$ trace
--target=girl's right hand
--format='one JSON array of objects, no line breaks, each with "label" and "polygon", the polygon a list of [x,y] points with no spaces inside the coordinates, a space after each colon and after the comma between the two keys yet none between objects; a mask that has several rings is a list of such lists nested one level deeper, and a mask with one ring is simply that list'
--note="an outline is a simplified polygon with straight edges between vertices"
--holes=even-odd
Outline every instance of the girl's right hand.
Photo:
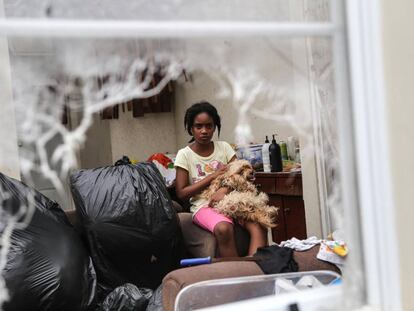
[{"label": "girl's right hand", "polygon": [[211,175],[213,175],[214,179],[219,176],[223,174],[227,171],[227,165],[225,165],[223,166],[217,170]]}]

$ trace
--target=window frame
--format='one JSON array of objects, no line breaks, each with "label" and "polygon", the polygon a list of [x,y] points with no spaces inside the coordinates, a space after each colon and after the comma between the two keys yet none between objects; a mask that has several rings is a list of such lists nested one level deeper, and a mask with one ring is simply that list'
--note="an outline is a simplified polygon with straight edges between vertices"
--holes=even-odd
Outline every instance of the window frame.
[{"label": "window frame", "polygon": [[356,0],[349,0],[345,2],[347,41],[348,46],[350,93],[352,97],[352,112],[354,136],[357,159],[356,172],[360,207],[359,211],[361,231],[361,245],[363,249],[364,272],[366,284],[365,285],[367,304],[371,306],[378,306],[383,310],[402,310],[399,263],[395,217],[395,209],[393,205],[389,148],[390,144],[387,135],[388,131],[386,113],[381,30],[381,2],[377,0],[360,1]]},{"label": "window frame", "polygon": [[[181,22],[103,21],[91,21],[0,18],[0,36],[20,36],[57,37],[63,34],[74,37],[106,37],[179,38],[268,36],[329,36],[333,38],[336,89],[338,102],[340,159],[342,193],[346,193],[343,203],[351,235],[350,241],[352,252],[359,252],[357,256],[350,256],[350,264],[357,276],[365,280],[364,288],[366,305],[379,307],[384,310],[401,310],[400,275],[395,218],[391,188],[390,160],[388,147],[386,112],[384,91],[380,13],[380,1],[376,0],[332,0],[332,23],[232,22],[219,21],[211,22],[199,22],[195,21]],[[358,222],[351,224],[351,220]]]}]

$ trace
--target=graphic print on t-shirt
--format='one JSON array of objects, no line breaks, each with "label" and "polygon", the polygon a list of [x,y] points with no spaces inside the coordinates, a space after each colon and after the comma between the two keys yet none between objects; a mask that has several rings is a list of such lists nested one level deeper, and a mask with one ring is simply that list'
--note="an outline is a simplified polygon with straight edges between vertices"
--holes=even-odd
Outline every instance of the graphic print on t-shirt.
[{"label": "graphic print on t-shirt", "polygon": [[202,169],[201,164],[198,164],[196,165],[197,177],[201,177],[206,176],[206,173],[202,171]]},{"label": "graphic print on t-shirt", "polygon": [[196,164],[196,168],[197,176],[196,178],[193,178],[193,183],[198,181],[202,179],[208,175],[219,169],[223,167],[225,165],[221,162],[216,160],[214,160],[209,163],[204,165],[204,167],[203,168],[201,164]]}]

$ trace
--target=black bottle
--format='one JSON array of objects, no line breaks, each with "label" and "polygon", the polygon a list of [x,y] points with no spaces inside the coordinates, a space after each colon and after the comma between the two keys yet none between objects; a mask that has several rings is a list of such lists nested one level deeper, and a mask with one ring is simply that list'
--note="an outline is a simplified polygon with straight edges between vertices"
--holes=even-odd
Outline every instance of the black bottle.
[{"label": "black bottle", "polygon": [[267,135],[265,137],[265,143],[270,143]]},{"label": "black bottle", "polygon": [[283,166],[280,147],[276,142],[275,137],[275,133],[271,136],[273,137],[272,142],[269,147],[270,161],[271,168],[271,172],[279,172],[283,171]]}]

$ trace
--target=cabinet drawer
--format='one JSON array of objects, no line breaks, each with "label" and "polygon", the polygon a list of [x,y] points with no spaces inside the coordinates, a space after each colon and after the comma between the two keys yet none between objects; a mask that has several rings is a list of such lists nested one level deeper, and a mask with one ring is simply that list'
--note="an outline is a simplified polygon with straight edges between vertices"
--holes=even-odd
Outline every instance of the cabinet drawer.
[{"label": "cabinet drawer", "polygon": [[275,194],[276,187],[276,183],[274,178],[256,178],[254,183],[259,191],[264,192],[268,194]]},{"label": "cabinet drawer", "polygon": [[307,237],[306,225],[304,203],[302,197],[288,196],[284,196],[283,199],[283,210],[286,229],[286,238],[289,239],[293,237],[300,239],[306,239]]},{"label": "cabinet drawer", "polygon": [[302,185],[302,180],[301,178],[294,175],[290,175],[292,176],[288,176],[278,177],[276,180],[276,186],[275,193],[280,195],[297,196],[302,196],[303,192]]}]

